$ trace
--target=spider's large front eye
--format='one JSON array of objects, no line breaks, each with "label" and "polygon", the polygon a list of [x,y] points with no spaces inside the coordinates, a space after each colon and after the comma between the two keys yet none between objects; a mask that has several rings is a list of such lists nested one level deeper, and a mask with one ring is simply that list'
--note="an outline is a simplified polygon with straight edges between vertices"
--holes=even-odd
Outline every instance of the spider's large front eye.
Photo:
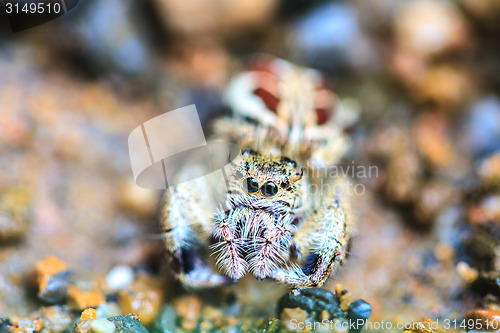
[{"label": "spider's large front eye", "polygon": [[269,181],[262,185],[261,190],[262,194],[268,197],[272,197],[273,196],[278,192],[278,188],[276,184],[274,182],[270,181]]},{"label": "spider's large front eye", "polygon": [[244,182],[244,186],[249,193],[254,193],[258,191],[259,187],[258,181],[256,179],[249,177],[251,178],[247,178]]}]

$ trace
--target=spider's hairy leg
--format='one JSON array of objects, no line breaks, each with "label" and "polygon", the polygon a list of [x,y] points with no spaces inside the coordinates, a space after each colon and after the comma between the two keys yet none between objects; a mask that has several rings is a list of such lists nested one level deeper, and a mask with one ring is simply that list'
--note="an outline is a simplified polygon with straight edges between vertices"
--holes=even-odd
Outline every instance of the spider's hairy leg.
[{"label": "spider's hairy leg", "polygon": [[325,166],[337,164],[339,160],[349,148],[350,145],[349,140],[345,133],[340,128],[332,127],[328,127],[326,128],[316,128],[312,129],[308,132],[309,140],[316,143],[315,147],[310,158],[309,163],[311,167],[315,167],[324,168]]},{"label": "spider's hairy leg", "polygon": [[269,151],[273,148],[283,145],[284,136],[280,135],[279,130],[273,127],[263,126],[258,126],[242,119],[223,118],[215,121],[213,127],[216,139],[222,139],[231,142],[238,142],[239,146],[243,148],[248,148],[255,149],[259,151]]},{"label": "spider's hairy leg", "polygon": [[213,129],[216,138],[221,138],[227,140],[231,142],[237,142],[244,147],[244,143],[248,142],[252,140],[253,133],[255,132],[255,126],[246,122],[242,120],[235,119],[229,118],[222,118],[215,121],[213,125]]},{"label": "spider's hairy leg", "polygon": [[[300,258],[305,256],[306,260],[302,267],[292,266],[288,268],[275,270],[271,276],[279,281],[298,287],[318,287],[322,286],[329,276],[334,267],[343,263],[352,231],[352,215],[350,212],[349,198],[333,191],[326,195],[313,212],[312,214],[307,217],[294,237],[293,242]],[[338,188],[344,188],[348,185],[347,180],[341,179],[337,183]]]},{"label": "spider's hairy leg", "polygon": [[284,225],[278,225],[266,229],[263,233],[263,237],[259,237],[255,245],[256,245],[257,250],[250,252],[249,259],[250,267],[254,275],[258,278],[263,279],[269,276],[269,274],[285,261],[284,254],[287,250],[292,235],[290,231],[286,229]]},{"label": "spider's hairy leg", "polygon": [[234,280],[237,280],[244,276],[247,270],[247,262],[241,257],[241,253],[243,245],[243,239],[240,238],[236,230],[237,225],[236,224],[237,219],[235,211],[233,211],[228,214],[220,210],[215,217],[214,224],[214,235],[218,242],[212,246],[213,248],[218,255],[217,260],[217,264],[223,272]]},{"label": "spider's hairy leg", "polygon": [[197,251],[199,247],[204,247],[208,244],[212,231],[212,221],[213,209],[205,198],[200,197],[206,192],[193,190],[193,186],[199,186],[203,179],[199,179],[192,182],[180,184],[172,188],[167,189],[162,200],[160,218],[161,225],[164,232],[164,239],[170,262],[170,266],[173,270],[175,275],[184,286],[190,288],[202,288],[219,286],[230,282],[228,278],[215,273],[210,268],[200,257]]}]

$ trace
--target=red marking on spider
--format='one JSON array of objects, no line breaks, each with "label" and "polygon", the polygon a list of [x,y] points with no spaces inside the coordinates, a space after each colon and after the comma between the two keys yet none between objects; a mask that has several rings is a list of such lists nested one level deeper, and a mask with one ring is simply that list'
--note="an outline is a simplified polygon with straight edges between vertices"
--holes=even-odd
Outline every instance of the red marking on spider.
[{"label": "red marking on spider", "polygon": [[266,73],[258,73],[256,78],[257,82],[256,81],[257,88],[252,92],[257,96],[263,101],[267,108],[273,112],[277,113],[277,108],[280,102],[279,92],[277,79],[273,76]]}]

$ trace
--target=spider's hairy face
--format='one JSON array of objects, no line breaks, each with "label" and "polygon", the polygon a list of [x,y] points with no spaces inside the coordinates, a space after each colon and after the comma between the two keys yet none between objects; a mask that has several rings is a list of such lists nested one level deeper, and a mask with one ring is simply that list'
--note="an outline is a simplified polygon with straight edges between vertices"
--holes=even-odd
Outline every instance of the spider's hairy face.
[{"label": "spider's hairy face", "polygon": [[302,177],[302,169],[298,168],[295,162],[285,157],[263,156],[252,151],[244,151],[241,163],[237,165],[234,174],[234,181],[231,187],[228,199],[228,211],[220,211],[215,219],[214,235],[218,242],[213,247],[218,254],[218,266],[227,275],[236,280],[240,278],[250,269],[257,278],[264,278],[284,263],[288,255],[288,248],[295,229],[293,210],[299,207],[302,190],[299,182]]},{"label": "spider's hairy face", "polygon": [[245,151],[243,154],[243,160],[237,167],[234,174],[235,182],[234,184],[238,192],[242,193],[253,199],[265,199],[291,207],[296,204],[296,200],[300,195],[301,188],[299,182],[303,175],[303,169],[298,167],[296,162],[286,157],[274,157],[264,156],[252,151]]}]

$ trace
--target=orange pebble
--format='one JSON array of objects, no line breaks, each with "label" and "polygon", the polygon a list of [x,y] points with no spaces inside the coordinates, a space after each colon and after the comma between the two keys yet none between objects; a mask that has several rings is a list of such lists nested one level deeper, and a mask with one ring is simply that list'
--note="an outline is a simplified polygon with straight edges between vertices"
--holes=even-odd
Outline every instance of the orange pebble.
[{"label": "orange pebble", "polygon": [[82,313],[80,318],[81,322],[83,322],[88,319],[95,320],[96,318],[96,310],[93,308],[86,308]]},{"label": "orange pebble", "polygon": [[39,331],[43,329],[45,325],[45,322],[42,320],[35,320],[34,323],[35,323],[35,327],[34,331]]},{"label": "orange pebble", "polygon": [[68,265],[64,262],[54,256],[49,256],[42,260],[37,262],[35,265],[35,269],[37,274],[37,280],[39,285],[39,289],[42,290],[46,287],[49,277],[54,274],[67,270]]},{"label": "orange pebble", "polygon": [[74,286],[68,286],[68,302],[71,307],[76,310],[82,310],[90,307],[94,307],[104,302],[105,302],[105,298],[103,294],[98,290],[94,290],[84,291]]}]

